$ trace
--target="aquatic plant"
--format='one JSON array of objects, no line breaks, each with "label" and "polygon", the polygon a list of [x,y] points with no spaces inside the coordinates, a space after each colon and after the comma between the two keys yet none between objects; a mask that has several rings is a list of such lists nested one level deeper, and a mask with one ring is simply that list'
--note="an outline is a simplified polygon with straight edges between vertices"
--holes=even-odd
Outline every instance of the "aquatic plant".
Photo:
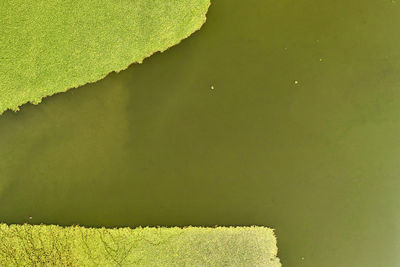
[{"label": "aquatic plant", "polygon": [[277,267],[281,265],[277,255],[276,240],[272,229],[261,227],[225,227],[207,228],[195,227],[177,228],[122,228],[116,229],[96,228],[87,228],[75,226],[65,228],[53,225],[12,225],[0,224],[0,266],[7,266],[145,266],[266,266]]},{"label": "aquatic plant", "polygon": [[37,105],[44,97],[102,79],[110,72],[118,72],[125,69],[132,63],[140,63],[147,57],[158,51],[164,51],[187,37],[200,28],[205,21],[208,8],[210,4],[210,0],[131,0],[111,1],[91,0],[87,1],[65,0],[5,0],[0,2],[0,114],[9,109],[16,111],[23,104],[29,102]]}]

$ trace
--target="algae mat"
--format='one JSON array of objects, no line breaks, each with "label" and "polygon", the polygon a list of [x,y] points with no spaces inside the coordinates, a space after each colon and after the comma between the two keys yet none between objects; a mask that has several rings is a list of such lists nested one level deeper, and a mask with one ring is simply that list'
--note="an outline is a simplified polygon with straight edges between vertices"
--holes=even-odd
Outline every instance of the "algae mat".
[{"label": "algae mat", "polygon": [[279,257],[284,267],[398,267],[400,260],[399,204],[400,200],[400,90],[400,34],[400,2],[367,0],[363,1],[271,0],[213,0],[203,28],[165,53],[153,55],[143,64],[137,64],[117,74],[113,73],[101,81],[46,98],[39,106],[24,105],[18,113],[7,111],[0,118],[0,222],[15,223],[103,226],[167,226],[262,225],[274,228],[278,239]]},{"label": "algae mat", "polygon": [[38,104],[44,97],[92,82],[97,81],[113,71],[119,72],[135,62],[141,63],[143,59],[158,51],[163,51],[179,42],[200,28],[205,21],[205,15],[210,4],[209,0],[131,0],[113,1],[91,0],[87,1],[71,0],[32,0],[28,1],[14,0],[5,0],[0,2],[0,115],[7,109],[18,110],[21,105],[28,102]]},{"label": "algae mat", "polygon": [[211,266],[247,266],[280,267],[281,265],[277,256],[276,239],[272,230],[264,227],[234,227],[200,228],[195,227],[177,228],[121,228],[117,229],[73,227],[64,228],[52,225],[42,225],[38,226],[26,225],[10,225],[0,224],[0,262],[1,266]]}]

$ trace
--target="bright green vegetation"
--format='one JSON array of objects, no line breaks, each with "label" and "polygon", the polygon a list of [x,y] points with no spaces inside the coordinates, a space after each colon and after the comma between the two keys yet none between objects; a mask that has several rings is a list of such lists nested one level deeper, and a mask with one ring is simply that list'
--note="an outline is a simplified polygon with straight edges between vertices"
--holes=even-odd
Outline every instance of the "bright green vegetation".
[{"label": "bright green vegetation", "polygon": [[65,228],[58,226],[7,225],[0,224],[0,266],[14,266],[18,265],[29,266],[124,266],[274,266],[281,266],[277,253],[276,240],[272,229],[262,227],[243,227],[229,228],[225,227],[209,228],[188,227],[184,228],[141,228],[99,229],[74,226]]},{"label": "bright green vegetation", "polygon": [[106,0],[90,0],[86,1],[68,0],[5,0],[0,2],[0,114],[9,109],[18,110],[19,106],[28,102],[38,104],[44,97],[101,79],[113,71],[119,72],[135,62],[141,63],[143,59],[158,51],[163,51],[179,42],[200,28],[206,19],[205,15],[210,4],[210,0],[122,0],[118,1]]}]

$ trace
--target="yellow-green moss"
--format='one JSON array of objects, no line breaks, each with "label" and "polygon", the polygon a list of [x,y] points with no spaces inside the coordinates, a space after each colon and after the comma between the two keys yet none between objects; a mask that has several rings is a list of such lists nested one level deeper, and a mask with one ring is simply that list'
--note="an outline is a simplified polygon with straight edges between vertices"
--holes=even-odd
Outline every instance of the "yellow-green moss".
[{"label": "yellow-green moss", "polygon": [[228,227],[206,228],[193,227],[181,228],[123,228],[117,229],[73,227],[63,227],[51,225],[46,226],[18,225],[12,225],[0,224],[0,266],[7,266],[266,266],[277,267],[281,265],[277,255],[276,239],[272,230],[264,227]]},{"label": "yellow-green moss", "polygon": [[84,0],[2,0],[0,4],[0,114],[9,109],[18,110],[19,106],[28,102],[38,104],[44,97],[92,82],[99,80],[112,71],[120,71],[126,68],[132,63],[137,62],[141,63],[143,59],[158,51],[163,51],[179,42],[200,28],[205,21],[210,0]]}]

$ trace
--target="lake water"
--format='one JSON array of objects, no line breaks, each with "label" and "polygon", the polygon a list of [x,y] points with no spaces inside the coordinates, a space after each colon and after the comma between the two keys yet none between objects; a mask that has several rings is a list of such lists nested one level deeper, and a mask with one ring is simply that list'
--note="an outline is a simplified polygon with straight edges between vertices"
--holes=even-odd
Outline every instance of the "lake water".
[{"label": "lake water", "polygon": [[0,117],[0,222],[23,223],[97,226],[194,225],[263,225],[275,228],[278,239],[279,255],[284,266],[337,267],[400,266],[400,118],[400,1],[382,0],[351,1],[273,0],[264,1],[214,0],[203,29],[180,44],[118,74],[112,73],[102,81],[47,98],[38,106],[26,105],[17,113],[7,112]]}]

